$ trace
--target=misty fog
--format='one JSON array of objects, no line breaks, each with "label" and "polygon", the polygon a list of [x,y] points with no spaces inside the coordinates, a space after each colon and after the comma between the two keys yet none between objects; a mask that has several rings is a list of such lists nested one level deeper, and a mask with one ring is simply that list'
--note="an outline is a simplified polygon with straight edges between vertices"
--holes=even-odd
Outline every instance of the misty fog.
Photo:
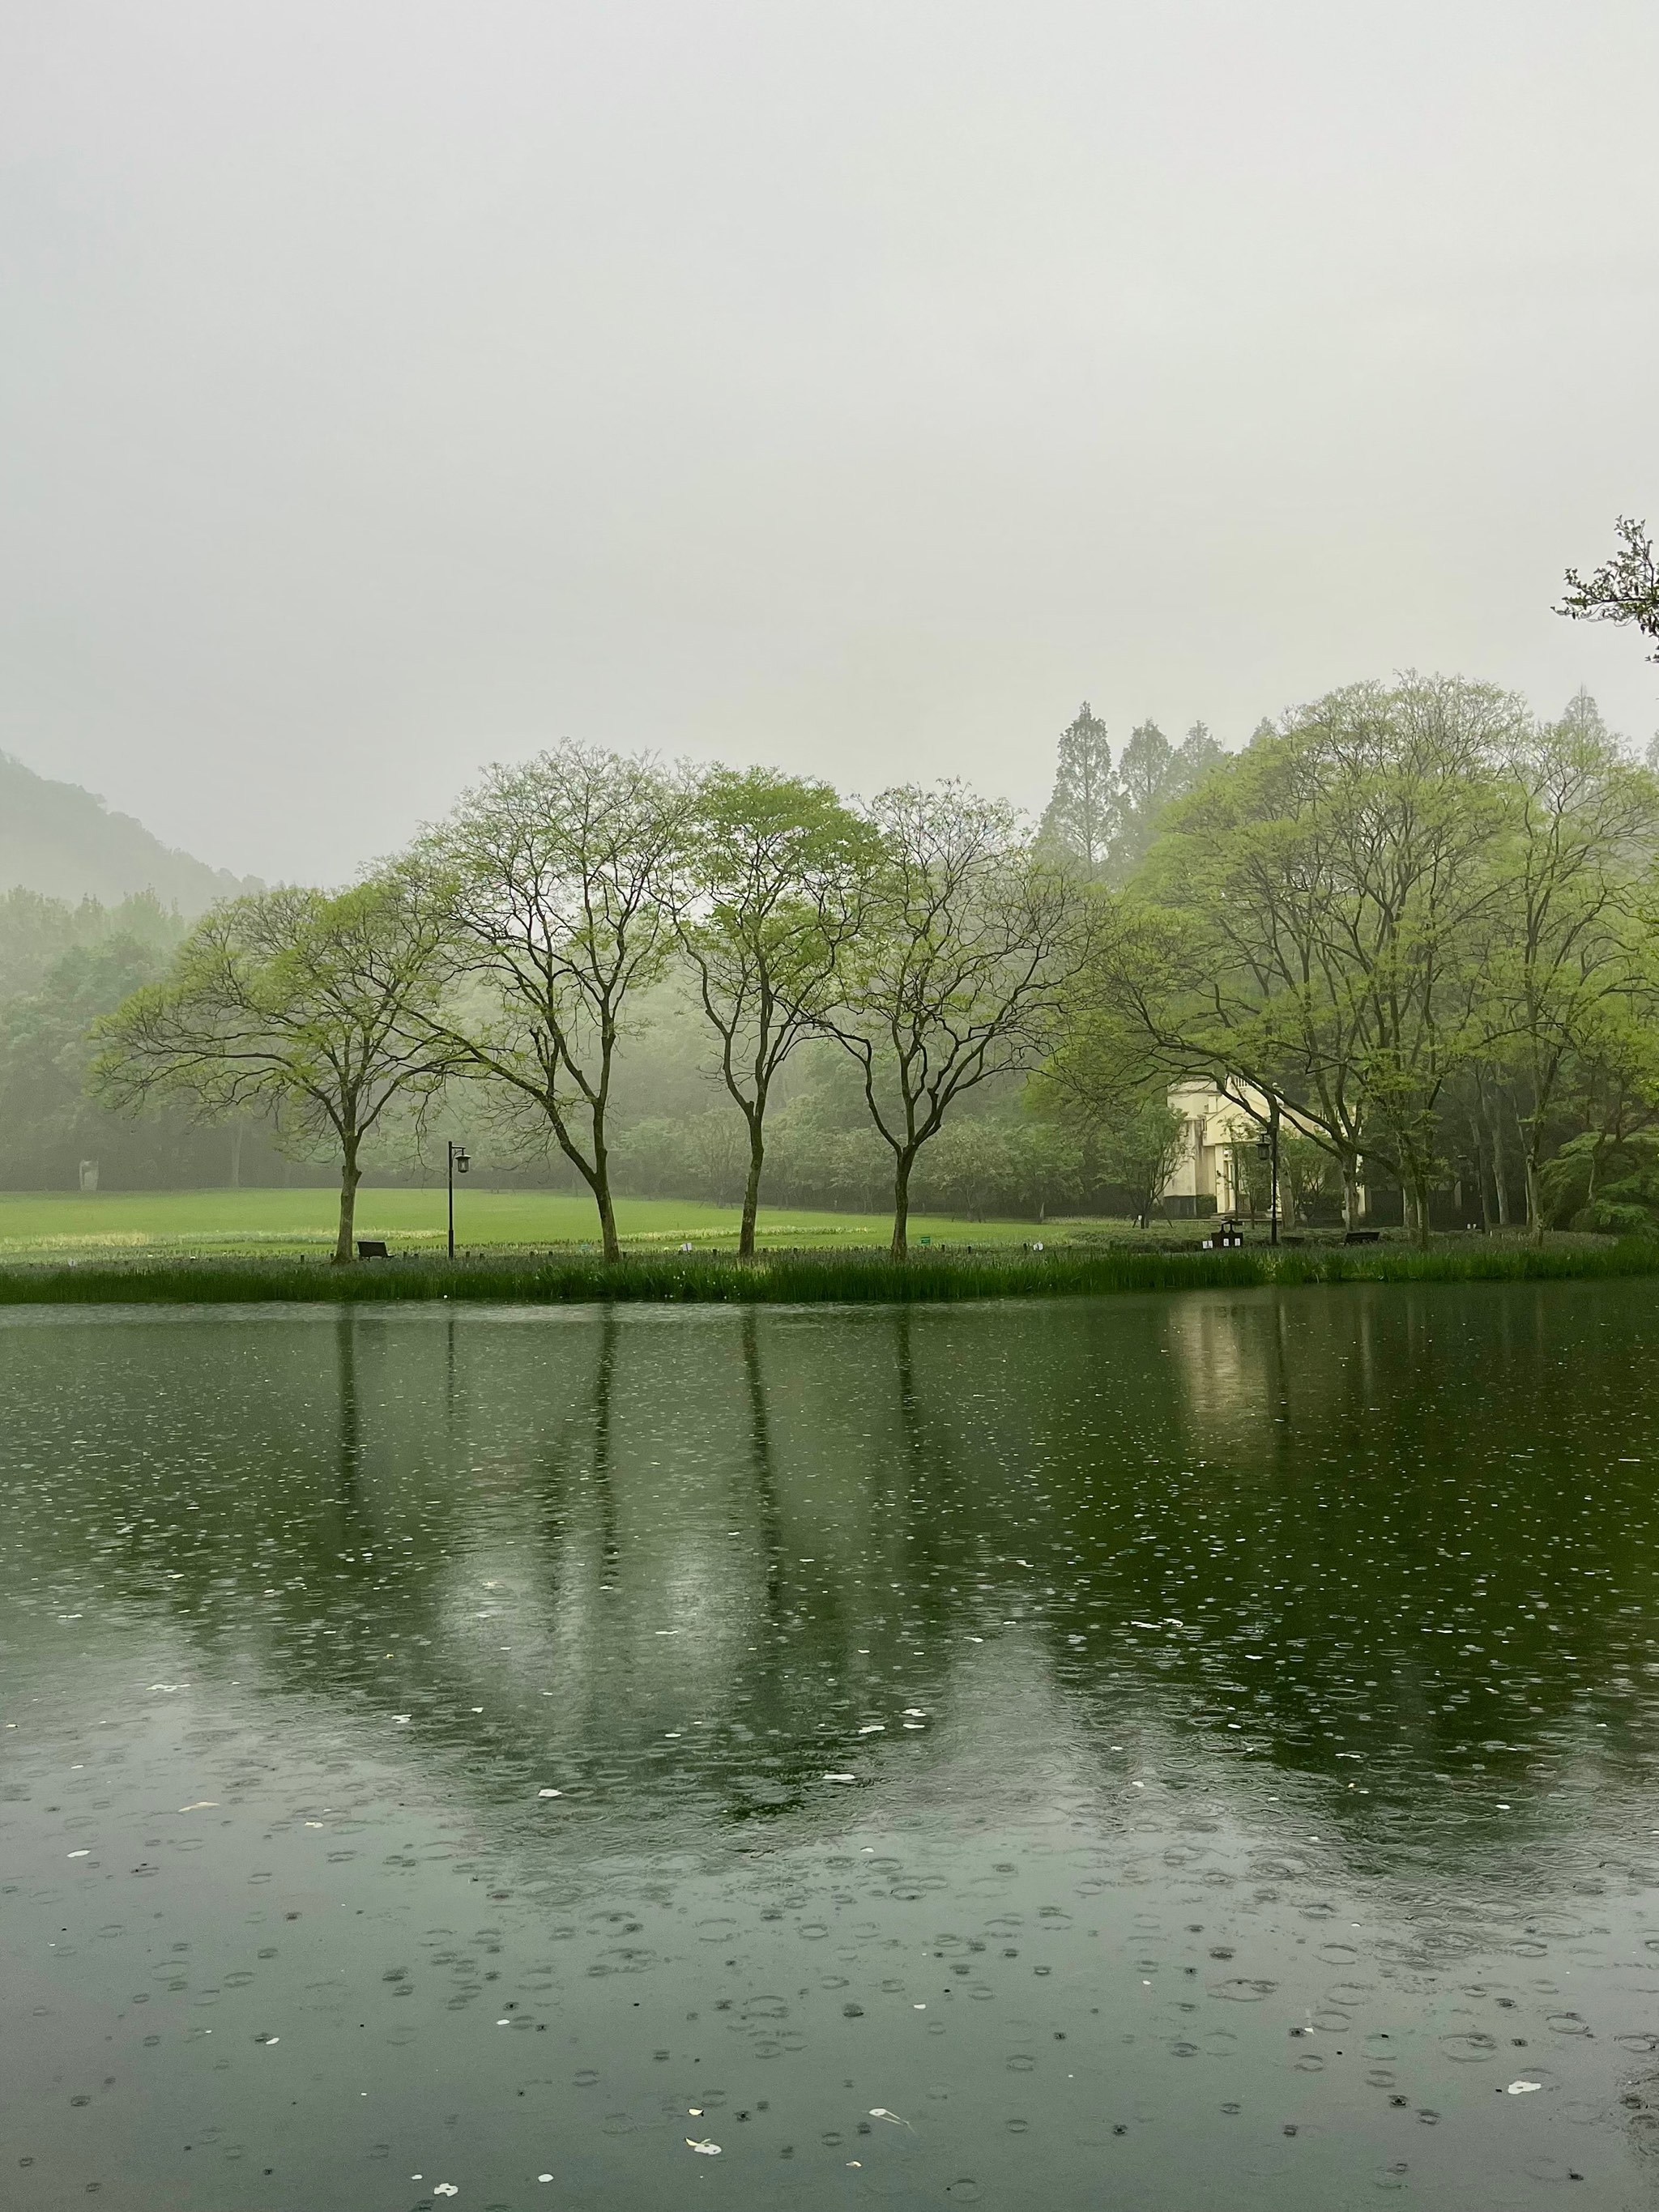
[{"label": "misty fog", "polygon": [[1553,618],[1563,565],[1599,558],[1613,514],[1641,504],[1651,482],[1659,15],[1645,0],[1338,8],[1309,0],[1035,4],[560,4],[82,0],[8,12],[0,52],[6,312],[0,750],[91,788],[218,868],[336,881],[443,809],[482,763],[569,738],[824,773],[850,789],[957,771],[1028,806],[1047,795],[1055,736],[1086,696],[1119,738],[1146,715],[1241,744],[1261,717],[1341,683],[1412,665],[1489,677],[1556,709],[1582,682],[1638,742],[1659,718],[1653,674],[1620,638]]}]

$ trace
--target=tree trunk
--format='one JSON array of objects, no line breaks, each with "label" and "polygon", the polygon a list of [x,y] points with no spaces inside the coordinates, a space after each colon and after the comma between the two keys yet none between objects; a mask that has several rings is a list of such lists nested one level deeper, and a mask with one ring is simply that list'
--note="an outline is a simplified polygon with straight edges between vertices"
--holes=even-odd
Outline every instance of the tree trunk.
[{"label": "tree trunk", "polygon": [[1539,1247],[1544,1243],[1544,1223],[1540,1201],[1540,1181],[1538,1164],[1533,1146],[1528,1146],[1523,1156],[1529,1242]]},{"label": "tree trunk", "polygon": [[1414,1243],[1421,1249],[1427,1250],[1430,1240],[1429,1188],[1425,1178],[1414,1176],[1408,1194],[1409,1224]]},{"label": "tree trunk", "polygon": [[606,1262],[616,1262],[621,1259],[620,1245],[615,1221],[614,1208],[605,1166],[602,1162],[594,1178],[592,1188],[599,1219],[603,1256]]},{"label": "tree trunk", "polygon": [[1359,1210],[1358,1160],[1350,1155],[1343,1159],[1342,1169],[1344,1188],[1344,1215],[1345,1227],[1351,1231],[1359,1225]]},{"label": "tree trunk", "polygon": [[1485,1133],[1479,1112],[1470,1115],[1470,1127],[1474,1141],[1475,1161],[1475,1178],[1480,1194],[1483,1226],[1489,1233],[1494,1225],[1490,1171]]},{"label": "tree trunk", "polygon": [[754,1259],[758,1196],[764,1158],[763,1125],[757,1116],[750,1122],[750,1154],[744,1195],[738,1249],[738,1259],[746,1261]]},{"label": "tree trunk", "polygon": [[893,1261],[902,1262],[908,1259],[908,1184],[915,1154],[901,1152],[896,1157],[894,1188],[894,1217],[890,1255]]},{"label": "tree trunk", "polygon": [[1516,1142],[1520,1154],[1522,1175],[1522,1194],[1523,1213],[1522,1224],[1531,1231],[1534,1221],[1533,1163],[1525,1132],[1517,1112],[1515,1118]]},{"label": "tree trunk", "polygon": [[621,1255],[610,1182],[604,1106],[596,1104],[592,1113],[592,1167],[590,1173],[582,1164],[578,1163],[594,1199],[599,1216],[603,1259],[608,1263],[619,1261]]},{"label": "tree trunk", "polygon": [[355,1205],[361,1173],[358,1164],[356,1143],[353,1140],[343,1152],[337,1244],[333,1256],[333,1265],[349,1264],[354,1258]]},{"label": "tree trunk", "polygon": [[1510,1218],[1501,1121],[1495,1112],[1491,1121],[1492,1179],[1499,1229],[1509,1227]]},{"label": "tree trunk", "polygon": [[231,1171],[232,1188],[237,1189],[240,1188],[240,1161],[244,1131],[239,1124],[234,1127],[232,1134]]}]

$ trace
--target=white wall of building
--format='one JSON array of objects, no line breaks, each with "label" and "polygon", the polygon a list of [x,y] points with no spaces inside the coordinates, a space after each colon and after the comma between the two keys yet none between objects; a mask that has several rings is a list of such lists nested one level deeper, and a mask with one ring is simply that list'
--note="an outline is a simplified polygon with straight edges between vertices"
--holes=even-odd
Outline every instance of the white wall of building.
[{"label": "white wall of building", "polygon": [[[1171,1085],[1167,1097],[1168,1107],[1184,1119],[1188,1132],[1184,1149],[1160,1196],[1164,1211],[1176,1217],[1238,1212],[1245,1195],[1237,1181],[1235,1147],[1256,1145],[1267,1123],[1267,1101],[1248,1084],[1235,1086],[1237,1096],[1229,1097],[1208,1079],[1189,1079]],[[1281,1131],[1285,1135],[1308,1133],[1294,1115],[1287,1112],[1281,1116]],[[1363,1187],[1360,1193],[1361,1211],[1365,1209]]]}]

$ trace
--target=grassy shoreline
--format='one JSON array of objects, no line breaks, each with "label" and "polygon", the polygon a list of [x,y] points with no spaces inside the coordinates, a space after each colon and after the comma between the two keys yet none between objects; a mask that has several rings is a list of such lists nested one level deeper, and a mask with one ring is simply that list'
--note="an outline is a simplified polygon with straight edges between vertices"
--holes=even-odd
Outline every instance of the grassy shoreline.
[{"label": "grassy shoreline", "polygon": [[772,1252],[747,1267],[722,1254],[628,1255],[611,1267],[587,1254],[461,1258],[455,1264],[420,1257],[336,1268],[315,1259],[241,1259],[49,1264],[0,1267],[0,1304],[472,1302],[546,1304],[611,1302],[756,1303],[927,1303],[1030,1296],[1094,1296],[1117,1292],[1351,1284],[1514,1282],[1631,1278],[1659,1274],[1659,1243],[1626,1239],[1600,1246],[1463,1247],[1421,1252],[1401,1247],[1116,1252],[1062,1248],[1044,1253],[918,1254],[899,1267],[880,1254]]}]

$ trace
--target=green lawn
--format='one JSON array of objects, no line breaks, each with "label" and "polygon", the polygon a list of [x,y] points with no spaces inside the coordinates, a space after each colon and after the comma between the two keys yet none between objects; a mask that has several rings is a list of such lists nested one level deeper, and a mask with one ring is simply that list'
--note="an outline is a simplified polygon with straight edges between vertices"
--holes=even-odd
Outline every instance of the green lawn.
[{"label": "green lawn", "polygon": [[[78,1194],[0,1193],[0,1259],[307,1252],[326,1250],[334,1242],[337,1200],[326,1189],[246,1189]],[[577,1245],[598,1241],[594,1209],[586,1198],[542,1192],[490,1192],[462,1186],[456,1200],[457,1245],[469,1250]],[[619,1200],[617,1224],[625,1244],[640,1250],[673,1249],[685,1241],[708,1251],[736,1246],[738,1212],[690,1200]],[[357,1231],[409,1252],[441,1250],[446,1237],[443,1190],[364,1189],[358,1194]],[[760,1238],[768,1246],[831,1249],[885,1245],[891,1225],[885,1217],[766,1207],[760,1217]],[[1070,1224],[969,1222],[912,1215],[910,1236],[991,1246],[1065,1239]]]}]

